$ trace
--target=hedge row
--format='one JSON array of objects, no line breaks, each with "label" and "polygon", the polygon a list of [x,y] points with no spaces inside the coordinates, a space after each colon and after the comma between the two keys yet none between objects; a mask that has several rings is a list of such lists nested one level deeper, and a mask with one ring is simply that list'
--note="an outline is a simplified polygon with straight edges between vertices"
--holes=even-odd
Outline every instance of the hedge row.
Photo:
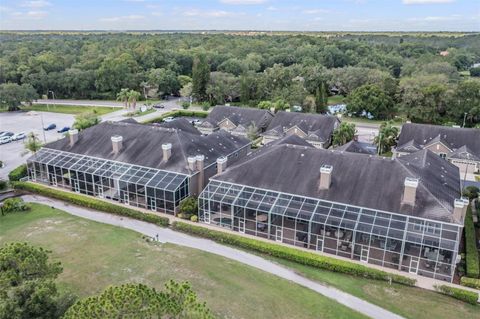
[{"label": "hedge row", "polygon": [[175,111],[170,111],[165,113],[160,116],[144,122],[145,123],[152,123],[159,122],[163,121],[164,118],[169,117],[197,117],[204,118],[208,116],[208,112],[204,111],[199,111],[179,110],[173,110]]},{"label": "hedge row", "polygon": [[22,164],[10,172],[8,175],[10,181],[18,181],[22,178],[27,176],[28,175],[27,166],[26,164]]},{"label": "hedge row", "polygon": [[480,289],[480,279],[470,278],[464,276],[464,277],[461,278],[461,282],[460,280],[461,285],[476,289]]},{"label": "hedge row", "polygon": [[117,215],[131,218],[147,222],[166,227],[169,225],[169,218],[159,216],[150,213],[146,213],[118,205],[113,204],[108,202],[83,195],[75,194],[67,192],[28,182],[13,182],[13,187],[16,189],[23,190],[39,194],[40,195],[62,200],[73,204]]},{"label": "hedge row", "polygon": [[476,245],[476,240],[474,224],[473,222],[471,205],[469,205],[467,211],[465,218],[464,226],[465,232],[466,257],[466,273],[467,277],[476,278],[480,278],[480,271],[479,256],[478,251]]},{"label": "hedge row", "polygon": [[176,230],[206,238],[222,243],[258,252],[276,257],[321,269],[378,280],[390,281],[410,286],[414,286],[417,280],[403,276],[389,273],[350,262],[335,259],[308,252],[271,243],[261,241],[219,231],[208,229],[204,227],[188,224],[181,222],[174,222],[171,227]]},{"label": "hedge row", "polygon": [[441,285],[439,286],[437,285],[433,287],[439,292],[446,295],[450,296],[454,298],[471,304],[476,305],[479,297],[478,293],[459,288],[449,286],[445,285]]}]

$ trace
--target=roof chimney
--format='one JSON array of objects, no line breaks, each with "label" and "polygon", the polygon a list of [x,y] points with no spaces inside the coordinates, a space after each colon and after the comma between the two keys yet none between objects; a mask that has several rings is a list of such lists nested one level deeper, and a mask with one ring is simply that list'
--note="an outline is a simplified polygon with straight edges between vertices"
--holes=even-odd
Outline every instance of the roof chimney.
[{"label": "roof chimney", "polygon": [[78,140],[78,129],[72,129],[68,131],[69,135],[70,141],[70,146],[73,146]]},{"label": "roof chimney", "polygon": [[454,212],[453,210],[454,219],[461,223],[464,219],[466,211],[467,205],[466,205],[464,200],[462,199],[455,199],[454,204]]},{"label": "roof chimney", "polygon": [[194,157],[189,157],[187,158],[188,166],[191,171],[194,171],[196,168],[196,157],[192,156]]},{"label": "roof chimney", "polygon": [[225,156],[221,157],[219,157],[216,162],[217,162],[217,174],[220,174],[226,170],[227,166],[227,157]]},{"label": "roof chimney", "polygon": [[166,162],[168,161],[171,156],[172,152],[172,144],[170,143],[165,143],[167,144],[162,144],[163,157],[163,161]]},{"label": "roof chimney", "polygon": [[320,190],[325,190],[330,188],[331,182],[331,177],[333,169],[333,166],[329,165],[322,165],[320,169],[320,187],[319,185]]},{"label": "roof chimney", "polygon": [[418,178],[406,177],[404,183],[404,189],[403,198],[402,202],[406,204],[414,206],[415,205],[416,197],[416,191],[418,186],[419,180]]},{"label": "roof chimney", "polygon": [[119,135],[115,135],[111,137],[112,145],[113,152],[116,154],[119,153],[122,148],[123,141],[123,137]]},{"label": "roof chimney", "polygon": [[199,171],[198,178],[198,194],[199,194],[203,191],[204,183],[204,162],[205,156],[203,155],[198,155],[194,158],[196,158],[196,162],[197,170]]}]

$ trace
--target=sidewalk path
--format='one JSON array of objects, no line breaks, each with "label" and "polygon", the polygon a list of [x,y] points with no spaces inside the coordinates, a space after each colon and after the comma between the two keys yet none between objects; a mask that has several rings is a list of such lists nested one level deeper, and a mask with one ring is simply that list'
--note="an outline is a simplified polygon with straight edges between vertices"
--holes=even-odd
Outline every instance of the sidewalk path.
[{"label": "sidewalk path", "polygon": [[23,196],[25,201],[44,204],[67,212],[73,215],[99,222],[133,230],[148,236],[154,237],[158,234],[160,242],[167,243],[165,242],[197,249],[222,256],[256,268],[293,282],[334,300],[352,309],[372,318],[379,319],[400,319],[402,317],[356,297],[332,287],[322,285],[319,283],[308,279],[297,274],[293,271],[258,256],[239,250],[229,247],[221,245],[210,240],[202,239],[144,222],[109,214],[91,210],[81,207],[70,205],[64,202],[40,196],[32,195]]}]

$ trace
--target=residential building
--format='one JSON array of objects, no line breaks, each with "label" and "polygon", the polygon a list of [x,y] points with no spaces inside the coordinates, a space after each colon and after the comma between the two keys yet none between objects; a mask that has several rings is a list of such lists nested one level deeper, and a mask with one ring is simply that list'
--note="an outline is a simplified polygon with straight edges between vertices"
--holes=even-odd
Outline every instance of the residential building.
[{"label": "residential building", "polygon": [[[47,183],[51,185],[72,190],[76,192],[118,201],[123,203],[156,211],[174,214],[178,211],[179,201],[190,195],[198,195],[206,184],[209,177],[215,174],[217,159],[223,159],[233,163],[246,156],[251,144],[248,139],[230,134],[224,131],[215,132],[207,136],[180,129],[138,124],[129,122],[104,122],[80,132],[71,129],[68,137],[48,144],[27,160],[29,180]],[[169,126],[181,126],[186,123],[174,121]]]},{"label": "residential building", "polygon": [[263,145],[275,140],[285,136],[294,134],[304,139],[317,148],[328,148],[331,143],[333,132],[340,122],[337,117],[329,115],[280,111],[276,113],[274,118],[270,123],[265,133],[262,134],[263,138]]},{"label": "residential building", "polygon": [[224,162],[199,197],[199,222],[216,225],[239,232],[351,259],[447,281],[452,280],[456,263],[467,203],[461,196],[458,169],[427,149],[395,159],[340,151],[319,149],[306,145],[297,137],[289,136],[265,146],[235,164]]},{"label": "residential building", "polygon": [[216,106],[211,111],[207,117],[197,128],[204,134],[208,134],[221,129],[229,132],[234,135],[247,137],[248,131],[252,129],[258,134],[265,132],[266,129],[273,117],[273,114],[268,110],[254,108],[242,107],[220,106]]},{"label": "residential building", "polygon": [[408,123],[403,125],[398,138],[397,147],[392,151],[395,157],[403,156],[424,149],[428,149],[454,164],[459,168],[461,179],[471,180],[475,180],[475,173],[480,173],[480,129],[452,127],[421,124]]}]

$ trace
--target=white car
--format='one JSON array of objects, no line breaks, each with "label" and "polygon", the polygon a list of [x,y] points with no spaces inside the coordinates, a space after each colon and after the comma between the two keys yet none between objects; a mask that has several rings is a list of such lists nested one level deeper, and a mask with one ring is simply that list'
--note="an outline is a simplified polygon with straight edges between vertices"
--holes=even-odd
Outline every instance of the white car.
[{"label": "white car", "polygon": [[15,134],[11,137],[11,141],[13,141],[22,140],[26,138],[26,134],[23,132]]},{"label": "white car", "polygon": [[163,121],[166,122],[170,122],[174,121],[174,117],[169,116],[169,117],[164,118]]},{"label": "white car", "polygon": [[12,142],[11,141],[11,137],[7,136],[3,136],[5,137],[0,137],[0,144],[4,144]]}]

